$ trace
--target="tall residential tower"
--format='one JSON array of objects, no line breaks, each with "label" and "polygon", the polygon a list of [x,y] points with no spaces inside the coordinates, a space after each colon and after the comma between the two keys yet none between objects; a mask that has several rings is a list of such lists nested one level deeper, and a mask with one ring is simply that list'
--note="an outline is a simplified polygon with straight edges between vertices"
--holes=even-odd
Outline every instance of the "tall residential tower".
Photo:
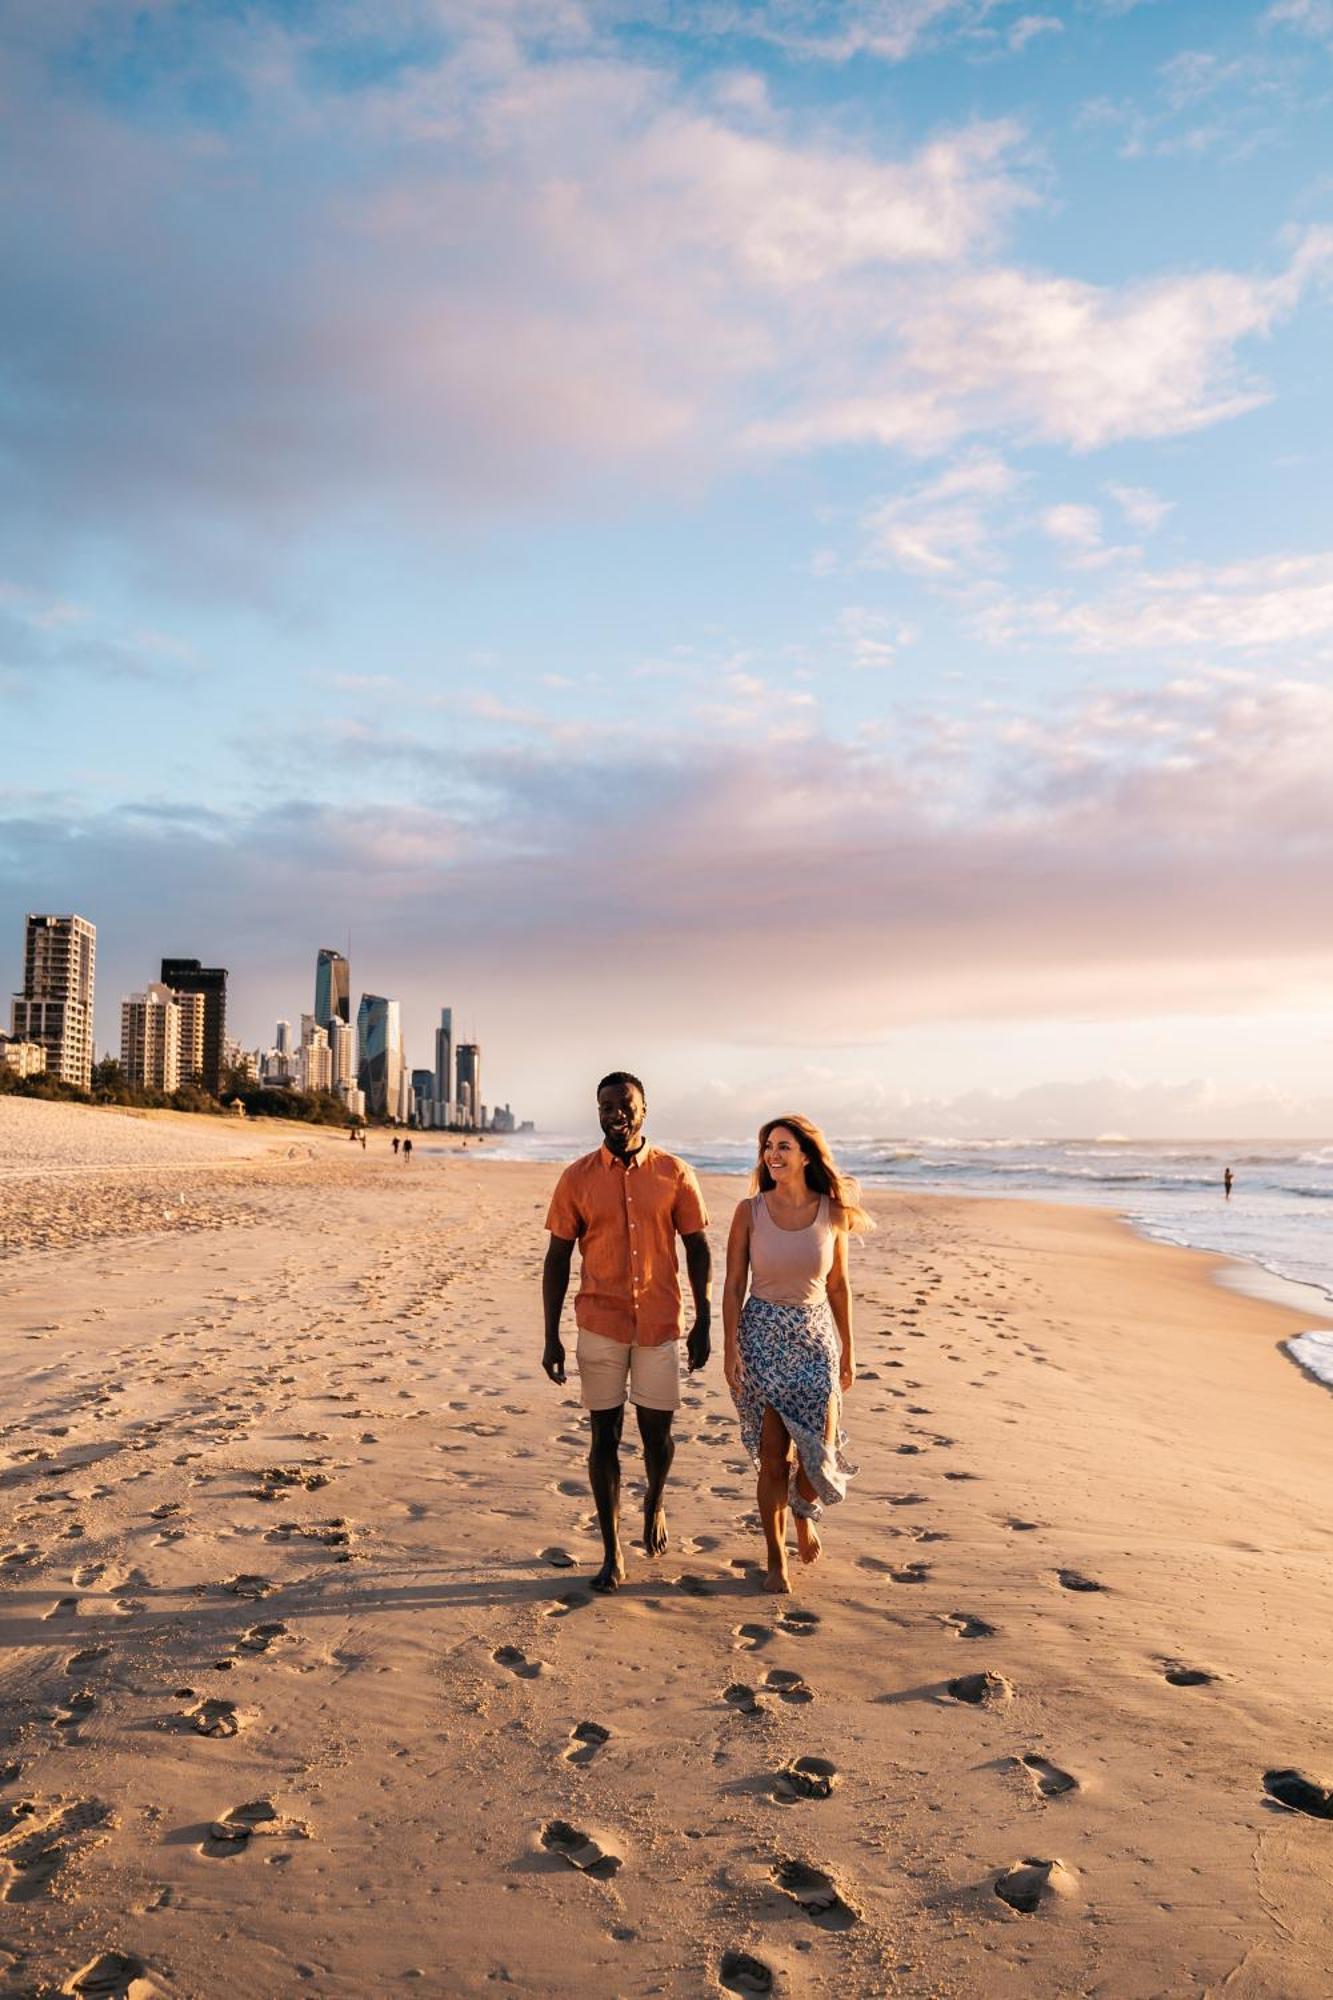
[{"label": "tall residential tower", "polygon": [[47,1073],[87,1089],[91,1082],[96,937],[95,926],[76,915],[28,914],[26,920],[23,992],[12,1000],[12,1029],[16,1039],[45,1048]]},{"label": "tall residential tower", "polygon": [[201,995],[203,1002],[202,1058],[200,1072],[203,1087],[215,1097],[220,1093],[225,1036],[227,970],[223,968],[204,968],[198,959],[164,958],[161,963],[161,982],[178,995]]}]

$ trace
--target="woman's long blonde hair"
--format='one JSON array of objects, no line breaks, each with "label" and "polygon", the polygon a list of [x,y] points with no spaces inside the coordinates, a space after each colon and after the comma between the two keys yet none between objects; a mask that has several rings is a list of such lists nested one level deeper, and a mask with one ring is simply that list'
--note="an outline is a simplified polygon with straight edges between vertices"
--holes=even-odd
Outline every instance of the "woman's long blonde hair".
[{"label": "woman's long blonde hair", "polygon": [[824,1134],[812,1121],[800,1115],[788,1114],[767,1120],[758,1133],[758,1156],[751,1180],[751,1193],[765,1192],[776,1185],[764,1162],[764,1151],[772,1132],[782,1127],[792,1133],[804,1158],[806,1183],[813,1192],[827,1196],[842,1209],[846,1226],[852,1233],[865,1233],[875,1229],[875,1222],[861,1205],[859,1186],[855,1179],[842,1174],[837,1167]]}]

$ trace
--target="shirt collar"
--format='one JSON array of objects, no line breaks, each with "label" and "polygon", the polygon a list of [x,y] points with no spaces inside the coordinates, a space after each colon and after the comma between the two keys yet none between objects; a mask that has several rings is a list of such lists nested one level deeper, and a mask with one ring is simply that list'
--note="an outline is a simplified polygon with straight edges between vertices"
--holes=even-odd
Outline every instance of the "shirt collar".
[{"label": "shirt collar", "polygon": [[639,1169],[645,1162],[651,1150],[647,1140],[641,1140],[639,1147],[623,1164],[604,1142],[599,1149],[599,1157],[603,1167],[614,1168],[623,1165],[626,1171]]}]

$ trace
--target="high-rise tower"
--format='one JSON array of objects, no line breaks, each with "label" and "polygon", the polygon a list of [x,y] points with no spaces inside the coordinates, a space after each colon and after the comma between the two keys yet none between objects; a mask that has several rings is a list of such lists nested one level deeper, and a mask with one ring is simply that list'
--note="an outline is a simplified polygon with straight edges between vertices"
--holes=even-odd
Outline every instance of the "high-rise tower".
[{"label": "high-rise tower", "polygon": [[220,1092],[225,1034],[227,972],[225,968],[204,968],[198,959],[164,958],[161,963],[161,982],[178,994],[196,994],[204,997],[201,1075],[204,1088],[216,1097]]},{"label": "high-rise tower", "polygon": [[358,1012],[359,1086],[365,1095],[368,1114],[373,1117],[397,1118],[400,1114],[403,1074],[403,1055],[399,1002],[374,994],[362,994]]},{"label": "high-rise tower", "polygon": [[318,953],[316,971],[314,1017],[317,1024],[327,1031],[334,1018],[350,1024],[350,967],[346,957],[332,948],[321,948]]},{"label": "high-rise tower", "polygon": [[439,1108],[437,1115],[440,1125],[448,1125],[451,1119],[454,1101],[452,1008],[441,1008],[440,1024],[435,1033],[434,1099]]},{"label": "high-rise tower", "polygon": [[91,1082],[96,936],[95,926],[76,915],[27,914],[26,920],[23,992],[12,1000],[12,1028],[16,1039],[41,1045],[46,1051],[47,1073],[87,1089]]},{"label": "high-rise tower", "polygon": [[482,1122],[482,1109],[479,1043],[461,1043],[456,1050],[457,1093],[462,1122],[468,1129],[479,1129]]}]

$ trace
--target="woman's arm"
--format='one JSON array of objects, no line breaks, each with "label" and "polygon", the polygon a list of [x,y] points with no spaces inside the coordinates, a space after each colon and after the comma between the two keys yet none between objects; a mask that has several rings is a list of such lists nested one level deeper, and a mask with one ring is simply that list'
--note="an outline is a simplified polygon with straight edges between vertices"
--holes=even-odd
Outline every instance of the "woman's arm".
[{"label": "woman's arm", "polygon": [[856,1371],[852,1315],[852,1302],[848,1271],[848,1233],[846,1227],[836,1225],[834,1260],[827,1282],[828,1299],[841,1344],[840,1386],[845,1391],[852,1386]]},{"label": "woman's arm", "polygon": [[724,1351],[724,1374],[729,1387],[735,1392],[740,1380],[740,1362],[738,1348],[738,1326],[748,1281],[751,1208],[749,1200],[742,1200],[735,1209],[728,1237],[726,1271],[723,1294]]}]

